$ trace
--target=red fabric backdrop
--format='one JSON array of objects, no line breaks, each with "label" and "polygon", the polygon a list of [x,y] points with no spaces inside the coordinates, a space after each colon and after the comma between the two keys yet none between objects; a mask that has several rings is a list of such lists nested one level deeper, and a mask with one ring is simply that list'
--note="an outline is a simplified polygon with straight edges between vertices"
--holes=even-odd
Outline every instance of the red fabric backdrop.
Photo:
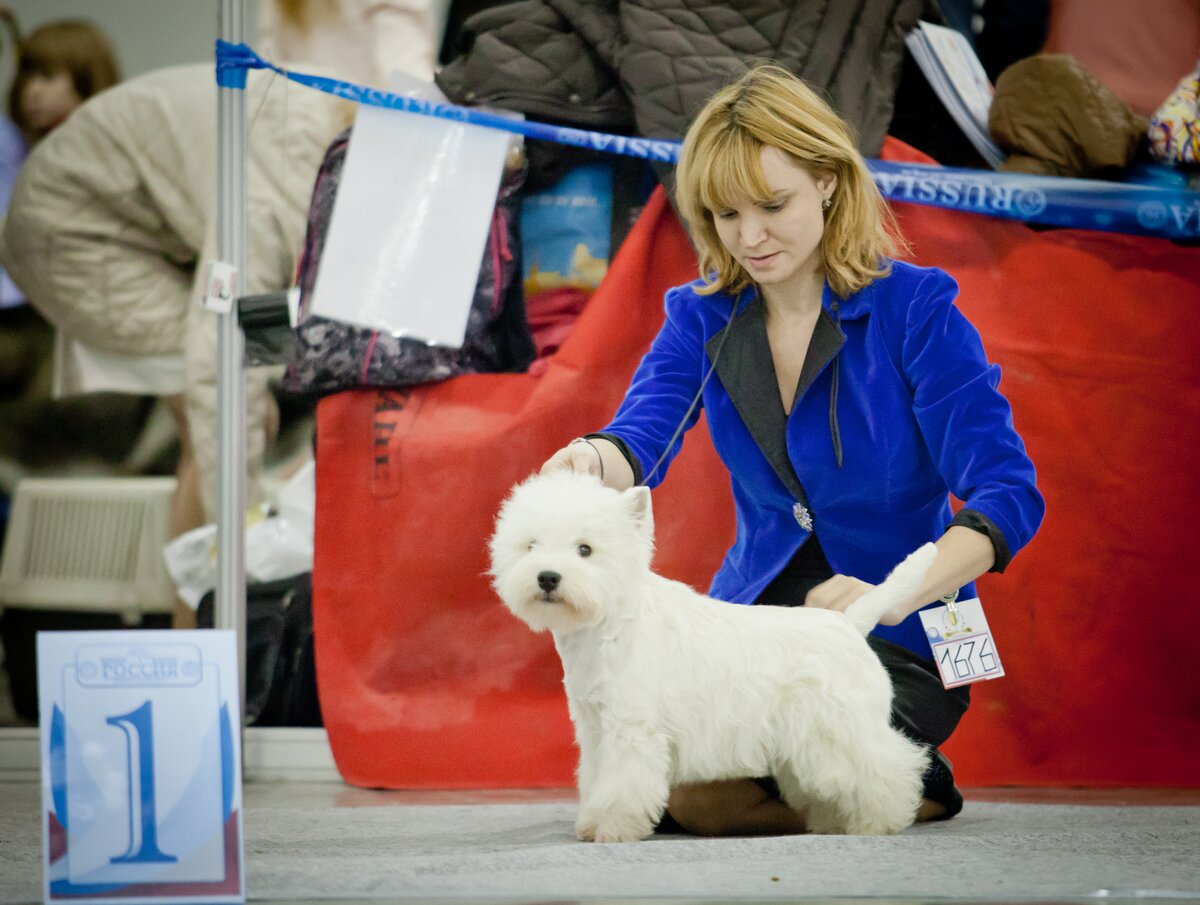
[{"label": "red fabric backdrop", "polygon": [[[947,749],[962,785],[1200,785],[1200,685],[1192,662],[1200,620],[1193,565],[1200,508],[1200,379],[1200,262],[1196,252],[1162,241],[1082,231],[1035,232],[1024,225],[912,205],[897,205],[916,262],[944,267],[960,281],[962,310],[979,326],[1036,465],[1049,510],[1041,531],[1003,576],[986,576],[979,586],[1008,676],[976,687],[973,706]],[[315,609],[319,687],[333,754],[346,781],[362,786],[468,788],[571,785],[575,758],[558,663],[549,636],[535,636],[506,612],[488,587],[486,543],[501,498],[566,439],[605,423],[660,322],[662,292],[695,273],[687,238],[661,196],[654,197],[566,342],[542,375],[474,375],[404,392],[351,392],[326,399],[319,405]],[[703,589],[733,535],[727,482],[701,424],[655,496],[659,571]],[[908,148],[889,141],[886,158],[922,160]]]}]

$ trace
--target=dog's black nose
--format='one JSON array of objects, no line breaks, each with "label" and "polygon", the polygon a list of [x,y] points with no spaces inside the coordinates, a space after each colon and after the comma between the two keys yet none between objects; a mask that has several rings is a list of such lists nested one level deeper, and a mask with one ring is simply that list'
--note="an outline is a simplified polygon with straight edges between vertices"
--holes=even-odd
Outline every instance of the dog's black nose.
[{"label": "dog's black nose", "polygon": [[537,578],[539,587],[544,591],[549,592],[556,589],[561,580],[561,575],[555,571],[541,571]]}]

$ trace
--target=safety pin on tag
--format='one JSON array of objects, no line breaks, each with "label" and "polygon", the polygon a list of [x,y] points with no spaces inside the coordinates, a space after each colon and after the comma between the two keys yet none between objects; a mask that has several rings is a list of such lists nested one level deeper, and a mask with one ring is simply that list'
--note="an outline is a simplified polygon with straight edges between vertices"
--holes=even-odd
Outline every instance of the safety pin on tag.
[{"label": "safety pin on tag", "polygon": [[232,265],[219,261],[214,261],[210,264],[203,305],[215,313],[227,315],[232,312],[234,301],[237,296],[238,280],[238,269]]},{"label": "safety pin on tag", "polygon": [[958,592],[957,590],[941,598],[944,600],[947,610],[946,623],[952,627],[957,627],[959,623],[959,612],[956,603]]}]

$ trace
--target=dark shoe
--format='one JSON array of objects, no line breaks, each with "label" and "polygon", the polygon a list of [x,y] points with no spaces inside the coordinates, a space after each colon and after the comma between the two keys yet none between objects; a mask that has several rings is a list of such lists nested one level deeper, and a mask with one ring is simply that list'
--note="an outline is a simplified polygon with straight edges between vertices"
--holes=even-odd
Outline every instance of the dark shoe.
[{"label": "dark shoe", "polygon": [[923,776],[925,798],[938,804],[945,808],[945,813],[933,818],[935,820],[947,820],[958,814],[963,809],[963,797],[954,782],[951,763],[940,751],[932,748],[930,764]]}]

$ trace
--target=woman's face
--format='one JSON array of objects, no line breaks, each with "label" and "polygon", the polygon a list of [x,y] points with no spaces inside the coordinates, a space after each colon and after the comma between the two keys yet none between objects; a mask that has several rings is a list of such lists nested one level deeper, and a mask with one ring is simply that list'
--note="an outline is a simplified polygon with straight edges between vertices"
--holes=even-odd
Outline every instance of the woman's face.
[{"label": "woman's face", "polygon": [[785,152],[770,146],[763,148],[760,160],[769,195],[767,199],[738,198],[731,201],[729,205],[712,211],[715,228],[722,244],[762,289],[766,299],[786,302],[811,289],[812,284],[823,277],[823,263],[819,248],[824,228],[823,200],[831,194],[835,185],[833,173],[814,177]]},{"label": "woman's face", "polygon": [[83,102],[76,89],[70,74],[64,70],[48,74],[37,73],[28,77],[21,90],[19,100],[21,116],[29,132],[40,138],[58,125]]}]

